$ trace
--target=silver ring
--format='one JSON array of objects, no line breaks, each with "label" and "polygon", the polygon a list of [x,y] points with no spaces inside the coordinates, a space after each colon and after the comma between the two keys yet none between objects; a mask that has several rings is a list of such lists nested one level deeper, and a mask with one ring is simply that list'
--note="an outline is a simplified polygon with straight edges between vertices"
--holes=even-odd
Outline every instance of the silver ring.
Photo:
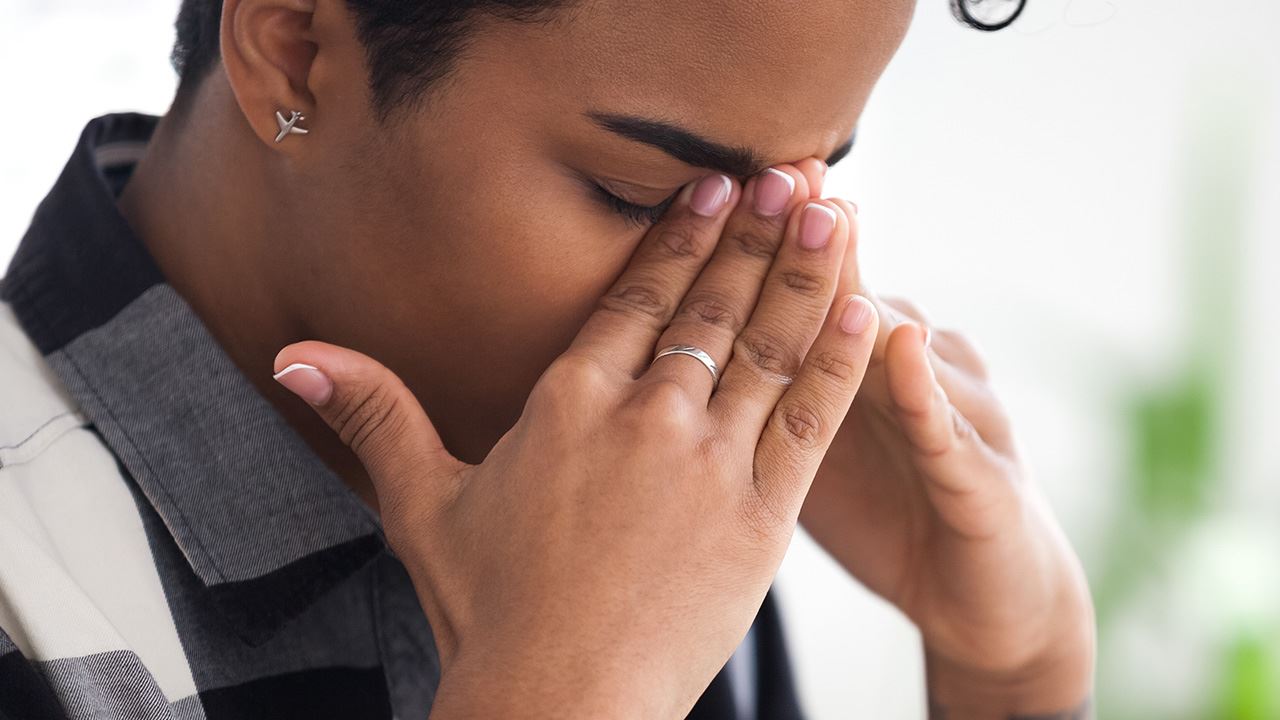
[{"label": "silver ring", "polygon": [[674,354],[683,354],[696,358],[706,367],[711,374],[713,381],[713,389],[718,383],[718,367],[714,359],[707,353],[701,349],[690,345],[675,344],[666,347],[655,354],[651,366],[658,359],[664,356]]}]

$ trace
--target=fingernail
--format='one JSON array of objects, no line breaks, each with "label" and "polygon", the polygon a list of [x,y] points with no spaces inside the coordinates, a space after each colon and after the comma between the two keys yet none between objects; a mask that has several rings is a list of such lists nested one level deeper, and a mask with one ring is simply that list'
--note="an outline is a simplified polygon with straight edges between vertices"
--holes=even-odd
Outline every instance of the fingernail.
[{"label": "fingernail", "polygon": [[691,209],[698,214],[708,217],[714,216],[722,210],[730,197],[732,186],[731,180],[725,175],[721,174],[705,176],[696,185],[690,199]]},{"label": "fingernail", "polygon": [[800,230],[800,246],[810,249],[817,249],[826,245],[836,225],[837,218],[834,209],[815,203],[809,203],[803,212]]},{"label": "fingernail", "polygon": [[791,175],[772,168],[768,168],[758,176],[754,189],[754,208],[758,214],[768,217],[776,216],[784,210],[793,194],[795,186],[795,180]]},{"label": "fingernail", "polygon": [[923,347],[926,349],[930,346],[932,335],[932,331],[930,327],[925,326],[924,329]]},{"label": "fingernail", "polygon": [[847,301],[841,316],[839,323],[842,330],[850,334],[858,334],[866,330],[870,323],[873,312],[870,302],[861,296],[855,295]]},{"label": "fingernail", "polygon": [[304,363],[293,363],[274,375],[272,377],[285,387],[309,403],[316,406],[323,405],[332,396],[333,386],[329,378],[315,367]]}]

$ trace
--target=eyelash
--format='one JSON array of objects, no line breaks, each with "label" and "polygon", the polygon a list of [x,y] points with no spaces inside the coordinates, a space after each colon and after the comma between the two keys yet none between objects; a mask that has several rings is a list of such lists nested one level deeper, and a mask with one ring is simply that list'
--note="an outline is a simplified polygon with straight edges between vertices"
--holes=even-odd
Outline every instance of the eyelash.
[{"label": "eyelash", "polygon": [[601,200],[612,210],[621,215],[629,222],[641,228],[655,224],[662,216],[677,197],[678,191],[657,205],[651,206],[645,206],[629,202],[613,194],[597,183],[593,183],[595,189]]}]

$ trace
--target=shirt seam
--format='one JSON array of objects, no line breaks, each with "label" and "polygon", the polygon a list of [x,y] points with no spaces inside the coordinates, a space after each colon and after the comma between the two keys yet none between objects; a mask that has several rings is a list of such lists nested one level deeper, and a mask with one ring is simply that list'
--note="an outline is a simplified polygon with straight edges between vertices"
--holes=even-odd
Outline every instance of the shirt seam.
[{"label": "shirt seam", "polygon": [[68,417],[77,417],[80,422],[76,425],[70,426],[50,439],[46,447],[63,434],[77,427],[83,426],[87,422],[86,418],[77,411],[67,410],[56,414],[46,420],[22,439],[13,444],[0,446],[0,468],[11,467],[24,464],[39,456],[38,453],[29,458],[10,461],[5,460],[11,455],[5,451],[14,451],[12,455],[20,455],[19,451],[25,446],[36,439],[42,432],[61,419]]}]

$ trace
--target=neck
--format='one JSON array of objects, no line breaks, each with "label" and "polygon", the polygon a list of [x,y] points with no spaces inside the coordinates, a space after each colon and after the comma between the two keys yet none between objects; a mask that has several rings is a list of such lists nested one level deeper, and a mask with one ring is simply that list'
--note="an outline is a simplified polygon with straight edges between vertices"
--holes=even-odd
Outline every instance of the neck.
[{"label": "neck", "polygon": [[[271,379],[274,356],[284,345],[315,336],[296,309],[280,280],[298,277],[297,266],[289,256],[298,246],[281,240],[297,233],[300,226],[289,219],[297,215],[272,185],[277,169],[264,165],[272,160],[254,144],[258,142],[236,110],[234,98],[200,98],[201,111],[178,119],[171,114],[162,119],[119,200],[120,210],[147,248],[167,281],[190,305],[241,372],[328,465],[367,503],[377,508],[370,482],[357,460],[312,410]],[[200,94],[231,93],[224,83],[205,82]],[[223,112],[205,112],[204,108],[224,108]]]}]

